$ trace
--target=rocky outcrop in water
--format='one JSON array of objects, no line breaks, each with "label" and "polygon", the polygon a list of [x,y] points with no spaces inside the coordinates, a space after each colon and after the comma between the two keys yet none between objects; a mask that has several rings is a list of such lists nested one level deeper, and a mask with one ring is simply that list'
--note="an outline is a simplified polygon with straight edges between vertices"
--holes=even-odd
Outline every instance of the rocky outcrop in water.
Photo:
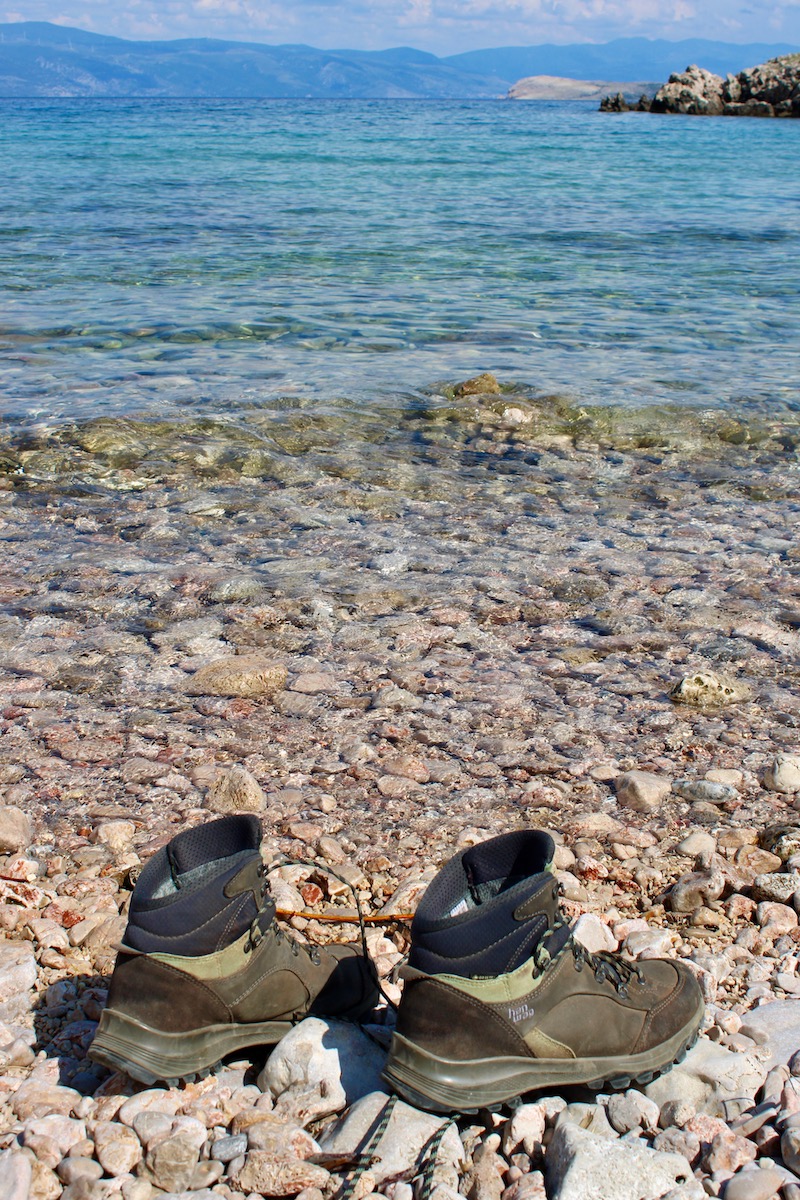
[{"label": "rocky outcrop in water", "polygon": [[608,112],[649,111],[652,101],[646,94],[642,94],[639,100],[634,104],[629,103],[624,92],[619,91],[615,93],[607,95],[601,102],[599,111]]},{"label": "rocky outcrop in water", "polygon": [[659,89],[651,103],[643,96],[637,105],[631,107],[621,94],[607,96],[601,103],[599,110],[609,112],[643,111],[697,115],[752,116],[765,117],[800,117],[800,53],[775,59],[724,78],[695,65],[688,66],[685,72],[671,75],[669,81]]}]

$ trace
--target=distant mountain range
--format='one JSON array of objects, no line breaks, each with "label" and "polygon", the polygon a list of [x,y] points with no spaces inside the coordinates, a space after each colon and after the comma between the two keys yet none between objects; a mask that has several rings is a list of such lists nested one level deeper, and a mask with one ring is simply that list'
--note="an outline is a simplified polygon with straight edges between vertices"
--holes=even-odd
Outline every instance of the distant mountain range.
[{"label": "distant mountain range", "polygon": [[23,22],[0,25],[0,98],[81,96],[86,97],[377,98],[501,98],[520,78],[539,75],[598,81],[666,80],[669,74],[695,62],[718,74],[737,71],[796,48],[785,44],[736,44],[699,40],[672,42],[632,38],[601,44],[549,45],[490,49],[440,57],[407,47],[374,52],[347,50],[325,51],[302,45],[269,45],[205,39],[135,42],[48,23]]}]

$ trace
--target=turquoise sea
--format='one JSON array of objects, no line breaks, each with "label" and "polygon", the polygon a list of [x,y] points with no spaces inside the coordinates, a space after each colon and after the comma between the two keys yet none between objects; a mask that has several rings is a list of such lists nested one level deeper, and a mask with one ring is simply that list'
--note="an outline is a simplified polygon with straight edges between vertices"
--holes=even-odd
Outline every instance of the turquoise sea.
[{"label": "turquoise sea", "polygon": [[584,404],[788,407],[800,403],[800,311],[797,264],[800,260],[800,122],[599,114],[593,104],[544,102],[116,101],[58,99],[0,104],[0,412],[11,425],[177,410],[228,411],[297,396],[324,405],[346,400],[362,409],[482,371]]}]

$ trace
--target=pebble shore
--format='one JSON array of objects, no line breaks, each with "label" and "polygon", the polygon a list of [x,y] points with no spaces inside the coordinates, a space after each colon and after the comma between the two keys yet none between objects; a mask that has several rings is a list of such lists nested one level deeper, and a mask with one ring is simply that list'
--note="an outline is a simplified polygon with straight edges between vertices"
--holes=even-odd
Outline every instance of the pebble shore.
[{"label": "pebble shore", "polygon": [[[386,918],[367,935],[389,1000],[400,998],[395,972],[408,948],[407,914],[441,864],[458,848],[523,825],[552,831],[564,907],[589,950],[618,949],[631,958],[679,956],[696,972],[708,1005],[703,1034],[682,1063],[641,1090],[528,1096],[520,1107],[458,1119],[442,1134],[434,1170],[435,1200],[701,1200],[800,1200],[800,593],[798,421],[756,414],[586,411],[485,377],[436,389],[384,423],[293,409],[244,422],[108,421],[9,435],[0,450],[0,1200],[150,1200],[156,1197],[337,1196],[385,1099],[380,1073],[394,1015],[384,1003],[363,1030],[306,1020],[272,1051],[177,1088],[145,1089],[87,1059],[139,866],[177,832],[223,811],[257,811],[265,827],[264,853],[307,860],[271,872],[273,895],[284,913],[353,916],[353,888],[367,912]],[[413,1200],[421,1195],[425,1147],[443,1120],[398,1103],[376,1158],[359,1177],[353,1199]],[[322,942],[356,937],[356,925],[287,916],[296,937]]]}]

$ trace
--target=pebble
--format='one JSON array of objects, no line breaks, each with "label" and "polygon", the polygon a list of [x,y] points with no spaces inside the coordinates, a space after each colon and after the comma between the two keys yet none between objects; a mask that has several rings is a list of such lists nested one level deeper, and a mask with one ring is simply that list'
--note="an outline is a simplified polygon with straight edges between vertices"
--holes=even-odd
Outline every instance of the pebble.
[{"label": "pebble", "polygon": [[785,1165],[796,1174],[800,1175],[800,1128],[793,1127],[787,1129],[782,1133],[780,1142],[781,1154]]},{"label": "pebble", "polygon": [[101,1164],[87,1157],[74,1156],[62,1160],[56,1169],[57,1176],[65,1186],[78,1183],[82,1180],[95,1181],[103,1177],[104,1172]]},{"label": "pebble", "polygon": [[30,1012],[33,998],[31,990],[35,986],[37,978],[37,969],[33,947],[30,942],[0,943],[0,1021],[12,1024],[26,1017]]},{"label": "pebble", "polygon": [[264,811],[267,805],[267,799],[259,783],[249,770],[239,765],[235,765],[229,769],[218,773],[208,789],[206,797],[206,805],[212,812],[220,814],[242,812],[260,813]]},{"label": "pebble", "polygon": [[737,790],[729,785],[705,780],[682,779],[672,782],[672,792],[682,798],[691,802],[706,802],[716,805],[721,805],[736,798]]},{"label": "pebble", "polygon": [[752,885],[753,898],[758,901],[774,901],[783,905],[791,903],[794,895],[800,888],[800,873],[793,871],[785,873],[772,872],[758,875],[754,878]]},{"label": "pebble", "polygon": [[177,1113],[181,1103],[180,1095],[177,1091],[169,1092],[163,1089],[153,1088],[138,1092],[123,1102],[118,1111],[118,1119],[122,1124],[132,1127],[135,1119],[139,1113],[151,1110],[174,1117]]},{"label": "pebble", "polygon": [[744,1168],[735,1174],[726,1185],[724,1196],[724,1200],[770,1200],[779,1190],[784,1182],[780,1172],[770,1166],[758,1168]]},{"label": "pebble", "polygon": [[[729,1099],[745,1097],[752,1101],[766,1078],[770,1055],[759,1047],[753,1050],[736,1052],[702,1038],[671,1071],[658,1077],[644,1088],[645,1094],[661,1107],[669,1101],[689,1102],[698,1110],[705,1109],[714,1117],[723,1112],[723,1103]],[[699,1115],[686,1124],[688,1128]],[[747,1033],[744,1023],[741,1031]]]},{"label": "pebble", "polygon": [[4,854],[18,852],[30,845],[33,837],[33,827],[30,819],[24,811],[14,806],[0,806],[0,853]]},{"label": "pebble", "polygon": [[113,1177],[119,1176],[131,1172],[142,1156],[142,1145],[133,1130],[117,1122],[103,1121],[96,1123],[93,1132],[96,1157],[106,1173]]},{"label": "pebble", "polygon": [[733,1174],[743,1166],[756,1158],[757,1150],[755,1145],[746,1138],[735,1133],[728,1128],[715,1134],[708,1148],[702,1158],[703,1167],[710,1175],[722,1171]]},{"label": "pebble", "polygon": [[777,754],[765,771],[763,779],[764,787],[770,791],[783,794],[793,794],[800,791],[800,754],[786,754]]},{"label": "pebble", "polygon": [[237,1157],[246,1153],[248,1145],[248,1137],[244,1134],[224,1136],[216,1140],[211,1147],[211,1158],[227,1164]]},{"label": "pebble", "polygon": [[593,953],[601,951],[615,951],[617,947],[617,940],[609,926],[593,913],[585,913],[579,917],[573,928],[573,937]]},{"label": "pebble", "polygon": [[634,770],[618,775],[614,782],[618,804],[637,812],[648,813],[657,809],[670,793],[672,784],[670,780],[645,771]]},{"label": "pebble", "polygon": [[247,1154],[242,1168],[235,1175],[235,1183],[238,1191],[276,1197],[294,1196],[306,1189],[317,1188],[324,1191],[330,1177],[329,1172],[320,1166],[298,1160],[276,1160],[272,1154],[261,1151],[252,1151]]},{"label": "pebble", "polygon": [[507,1157],[521,1150],[530,1157],[543,1140],[546,1122],[545,1108],[539,1104],[522,1104],[514,1112],[504,1128],[502,1144],[503,1152]]},{"label": "pebble", "polygon": [[676,852],[691,857],[713,854],[716,850],[716,838],[708,832],[694,829],[675,846]]},{"label": "pebble", "polygon": [[145,1161],[149,1177],[156,1186],[167,1192],[174,1192],[190,1189],[194,1173],[199,1157],[199,1148],[196,1143],[196,1139],[186,1132],[179,1132],[160,1141],[147,1153]]},{"label": "pebble", "polygon": [[673,886],[669,895],[669,903],[673,912],[688,913],[718,900],[722,895],[726,885],[725,875],[719,869],[706,871],[692,872],[682,876]]},{"label": "pebble", "polygon": [[660,1113],[659,1106],[635,1089],[630,1089],[624,1093],[615,1093],[610,1096],[606,1106],[609,1122],[618,1133],[622,1134],[641,1128],[653,1132],[657,1127]]}]

